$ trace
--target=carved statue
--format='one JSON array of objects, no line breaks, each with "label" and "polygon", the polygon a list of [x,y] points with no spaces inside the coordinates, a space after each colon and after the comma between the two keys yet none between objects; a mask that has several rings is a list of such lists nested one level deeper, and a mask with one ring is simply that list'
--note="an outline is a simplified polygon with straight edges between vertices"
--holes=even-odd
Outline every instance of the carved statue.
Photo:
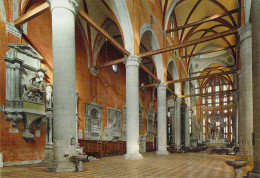
[{"label": "carved statue", "polygon": [[44,92],[45,88],[44,73],[40,72],[36,73],[29,79],[29,84],[23,84],[22,86],[23,98],[24,99],[37,102],[43,102],[43,97],[42,93]]},{"label": "carved statue", "polygon": [[52,90],[52,85],[51,84],[47,84],[46,89],[46,108],[52,108],[53,98],[52,92],[53,88]]}]

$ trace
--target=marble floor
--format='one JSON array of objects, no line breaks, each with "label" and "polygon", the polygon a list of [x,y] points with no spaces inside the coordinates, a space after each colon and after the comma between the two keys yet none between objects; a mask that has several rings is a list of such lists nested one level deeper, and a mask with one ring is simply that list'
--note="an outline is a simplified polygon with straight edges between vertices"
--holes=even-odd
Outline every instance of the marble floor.
[{"label": "marble floor", "polygon": [[[234,176],[233,169],[225,164],[225,160],[239,158],[235,156],[209,154],[209,150],[199,153],[189,153],[162,155],[157,155],[154,153],[143,153],[144,160],[137,160],[133,161],[129,160],[124,160],[122,156],[105,157],[97,161],[87,162],[83,163],[84,169],[85,171],[81,172],[65,173],[51,173],[46,171],[47,164],[26,165],[0,168],[0,177],[5,178],[18,177],[16,178],[29,177],[45,178],[50,177],[89,177],[171,177],[182,178],[186,177],[191,178],[233,178]],[[252,166],[243,167],[243,175],[245,176],[247,171],[252,169]]]}]

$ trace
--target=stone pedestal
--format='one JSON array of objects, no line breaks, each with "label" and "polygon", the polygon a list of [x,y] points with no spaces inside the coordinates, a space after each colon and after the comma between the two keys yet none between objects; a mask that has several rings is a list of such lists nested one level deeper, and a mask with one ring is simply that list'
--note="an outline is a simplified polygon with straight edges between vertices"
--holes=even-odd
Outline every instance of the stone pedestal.
[{"label": "stone pedestal", "polygon": [[251,12],[252,34],[252,50],[253,48],[252,55],[253,55],[252,59],[253,69],[252,67],[253,85],[253,98],[254,96],[253,105],[253,149],[254,169],[250,172],[248,173],[248,177],[260,177],[260,150],[259,152],[260,144],[260,111],[260,84],[259,86],[260,80],[260,47],[259,49],[260,43],[260,35],[259,31],[260,27],[260,0],[254,0],[252,1]]},{"label": "stone pedestal", "polygon": [[243,157],[252,158],[253,156],[252,134],[253,132],[253,112],[252,83],[252,47],[251,24],[249,23],[242,27],[238,30],[240,38],[241,58],[241,69],[243,85],[242,100],[242,113],[243,125],[241,125],[242,129],[244,133],[243,140]]},{"label": "stone pedestal", "polygon": [[240,160],[228,160],[227,159],[226,164],[233,167],[235,174],[235,178],[242,178],[242,167],[244,167],[248,165],[249,163],[248,161]]},{"label": "stone pedestal", "polygon": [[141,60],[138,56],[134,56],[130,55],[124,59],[124,61],[126,68],[126,107],[127,127],[126,132],[127,147],[125,156],[125,159],[135,160],[136,159],[141,159],[143,158],[141,154],[139,152],[139,65],[141,61]]},{"label": "stone pedestal", "polygon": [[77,155],[75,142],[76,134],[76,124],[75,120],[76,112],[75,110],[76,106],[76,88],[75,83],[76,79],[75,62],[75,16],[78,9],[78,5],[76,0],[48,0],[52,14],[52,25],[53,59],[53,119],[53,131],[54,153],[54,159],[47,171],[60,172],[69,172],[76,171],[76,165],[74,161],[73,163],[71,157]]},{"label": "stone pedestal", "polygon": [[175,148],[178,150],[182,149],[181,148],[181,100],[178,96],[178,98],[176,98],[175,103],[176,112],[174,113],[176,114],[175,117],[176,118],[175,123],[176,123],[175,126]]},{"label": "stone pedestal", "polygon": [[166,90],[167,84],[163,83],[162,83],[158,86],[157,91],[157,105],[158,111],[157,128],[158,146],[157,154],[168,154],[167,147],[167,127],[166,102]]}]

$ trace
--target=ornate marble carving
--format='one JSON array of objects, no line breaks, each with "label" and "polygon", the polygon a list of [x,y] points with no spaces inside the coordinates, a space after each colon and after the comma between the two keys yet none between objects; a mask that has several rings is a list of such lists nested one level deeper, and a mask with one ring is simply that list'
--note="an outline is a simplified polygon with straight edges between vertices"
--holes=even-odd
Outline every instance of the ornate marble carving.
[{"label": "ornate marble carving", "polygon": [[152,137],[155,136],[156,136],[156,130],[155,126],[154,119],[155,114],[152,109],[153,103],[154,102],[150,103],[149,108],[146,113],[146,117],[147,129],[147,135],[148,133],[153,141]]},{"label": "ornate marble carving", "polygon": [[116,141],[121,140],[121,134],[122,116],[122,111],[117,109],[117,105],[115,105],[115,108],[112,108],[108,107],[107,110],[107,127],[105,128],[105,132],[104,139],[110,141]]},{"label": "ornate marble carving", "polygon": [[127,124],[126,109],[126,103],[123,107],[123,139],[121,140],[126,141],[126,134]]},{"label": "ornate marble carving", "polygon": [[144,108],[141,104],[139,100],[139,133],[142,132],[143,128],[144,130],[144,115],[143,110],[144,112]]},{"label": "ornate marble carving", "polygon": [[4,59],[6,63],[6,107],[3,111],[6,116],[6,120],[11,120],[14,128],[19,121],[23,120],[24,125],[25,129],[24,130],[23,137],[27,139],[35,137],[30,132],[30,126],[34,121],[39,120],[46,116],[45,109],[45,85],[44,78],[46,71],[41,68],[41,62],[43,59],[41,55],[33,48],[28,44],[9,44],[10,50],[6,53],[7,55]]},{"label": "ornate marble carving", "polygon": [[19,37],[17,38],[22,38],[23,31],[19,28],[18,28],[12,24],[11,24],[7,22],[6,23],[6,31],[9,33],[14,34],[12,35]]},{"label": "ornate marble carving", "polygon": [[43,72],[39,72],[37,73],[32,73],[28,78],[28,82],[27,80],[25,84],[22,84],[21,88],[22,98],[25,100],[34,102],[43,103],[44,99],[44,95],[45,85],[44,78],[44,74]]},{"label": "ornate marble carving", "polygon": [[147,133],[143,135],[140,135],[139,140],[139,148],[140,152],[146,152],[146,139]]},{"label": "ornate marble carving", "polygon": [[97,104],[94,98],[94,101],[90,103],[85,103],[85,131],[84,129],[85,139],[88,140],[101,140],[102,134],[102,111],[103,107]]},{"label": "ornate marble carving", "polygon": [[47,84],[46,87],[46,106],[47,110],[48,108],[52,108],[53,106],[53,86],[51,84]]}]

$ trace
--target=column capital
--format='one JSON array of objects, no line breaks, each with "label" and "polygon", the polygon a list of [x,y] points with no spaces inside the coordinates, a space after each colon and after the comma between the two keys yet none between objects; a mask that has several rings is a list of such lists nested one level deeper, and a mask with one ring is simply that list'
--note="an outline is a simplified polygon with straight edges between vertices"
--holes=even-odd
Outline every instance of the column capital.
[{"label": "column capital", "polygon": [[78,0],[47,0],[48,4],[49,3],[51,11],[53,11],[53,9],[58,8],[64,8],[70,10],[75,16],[78,12],[79,6]]},{"label": "column capital", "polygon": [[14,68],[14,65],[12,63],[6,62],[6,67],[8,68],[12,68],[10,69]]},{"label": "column capital", "polygon": [[241,42],[250,37],[252,37],[252,30],[251,32],[252,27],[251,23],[248,23],[238,29],[239,37],[240,35],[240,40]]},{"label": "column capital", "polygon": [[168,84],[166,83],[161,83],[157,85],[157,89],[160,90],[166,90]]},{"label": "column capital", "polygon": [[126,67],[131,66],[135,66],[139,67],[139,63],[140,64],[142,59],[138,56],[130,55],[129,56],[125,56],[123,60],[124,63]]},{"label": "column capital", "polygon": [[20,64],[19,63],[15,63],[14,66],[14,68],[19,69],[20,69]]}]

